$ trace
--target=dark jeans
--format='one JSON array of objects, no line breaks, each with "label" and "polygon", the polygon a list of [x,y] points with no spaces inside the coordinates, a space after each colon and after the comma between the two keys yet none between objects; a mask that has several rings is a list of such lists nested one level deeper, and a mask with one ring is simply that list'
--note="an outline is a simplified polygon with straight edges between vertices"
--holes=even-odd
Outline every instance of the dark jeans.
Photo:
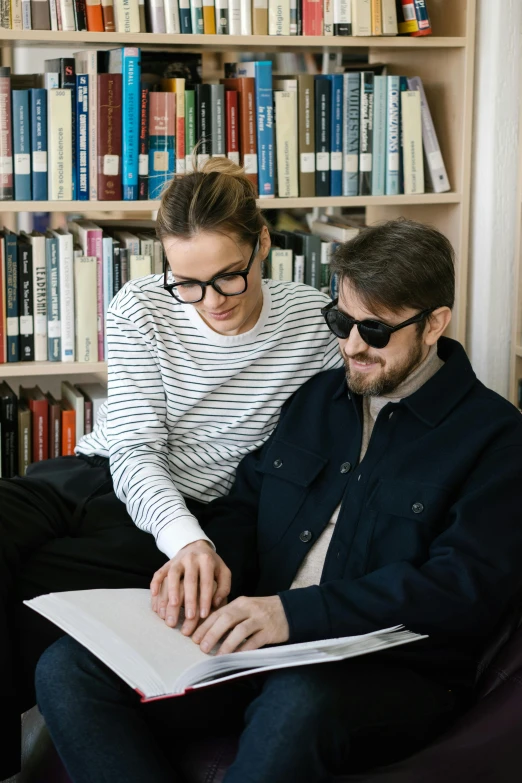
[{"label": "dark jeans", "polygon": [[[125,506],[115,497],[107,459],[65,457],[35,464],[26,478],[0,479],[0,668],[2,674],[2,751],[0,755],[0,780],[17,773],[20,762],[20,714],[34,704],[34,670],[41,653],[63,634],[58,628],[22,604],[22,600],[55,591],[100,588],[148,587],[153,573],[168,559],[157,549],[153,536],[139,530],[128,516]],[[193,513],[197,514],[202,505],[188,500]]]},{"label": "dark jeans", "polygon": [[136,693],[82,646],[66,636],[46,651],[38,664],[36,675],[37,699],[53,740],[74,783],[174,783],[181,780],[175,766],[188,741],[211,735],[220,736],[242,729],[238,753],[225,778],[225,783],[320,783],[331,780],[334,773],[389,762],[410,754],[433,738],[451,722],[455,709],[454,693],[411,670],[387,662],[379,653],[343,662],[288,669],[219,685],[167,700],[142,705]]}]

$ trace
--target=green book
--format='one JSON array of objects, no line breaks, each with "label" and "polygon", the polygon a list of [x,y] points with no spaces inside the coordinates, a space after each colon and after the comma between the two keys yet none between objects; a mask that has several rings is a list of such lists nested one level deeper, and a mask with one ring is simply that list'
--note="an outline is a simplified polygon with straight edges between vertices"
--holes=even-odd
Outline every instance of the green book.
[{"label": "green book", "polygon": [[196,142],[195,100],[195,90],[185,90],[185,139],[186,173],[193,171],[194,167],[193,162],[193,152]]}]

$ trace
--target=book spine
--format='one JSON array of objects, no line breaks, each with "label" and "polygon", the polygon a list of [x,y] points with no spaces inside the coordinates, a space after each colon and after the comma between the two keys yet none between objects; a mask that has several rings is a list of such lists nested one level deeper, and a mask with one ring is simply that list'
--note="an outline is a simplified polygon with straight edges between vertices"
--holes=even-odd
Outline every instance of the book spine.
[{"label": "book spine", "polygon": [[343,145],[342,132],[343,128],[342,123],[343,97],[343,74],[334,74],[329,76],[331,87],[330,122],[330,196],[342,196]]},{"label": "book spine", "polygon": [[239,166],[240,161],[239,144],[239,138],[238,134],[239,130],[238,105],[238,93],[233,90],[227,90],[225,94],[226,112],[226,149],[227,157]]},{"label": "book spine", "polygon": [[36,462],[48,459],[49,446],[48,435],[48,405],[47,400],[31,400],[30,404],[32,415],[32,423],[33,445],[32,461]]},{"label": "book spine", "polygon": [[211,121],[212,135],[212,157],[226,157],[225,128],[225,113],[224,86],[221,84],[211,84],[211,103],[212,117]]},{"label": "book spine", "polygon": [[316,165],[315,184],[316,196],[330,196],[330,155],[329,151],[330,137],[330,116],[331,86],[327,77],[320,76],[315,78],[315,135]]},{"label": "book spine", "polygon": [[73,238],[71,234],[64,234],[59,237],[58,243],[59,253],[59,281],[60,303],[61,341],[61,362],[75,362],[75,344],[74,287],[73,250]]},{"label": "book spine", "polygon": [[87,26],[89,32],[104,32],[103,16],[101,4],[101,0],[86,0],[86,6]]},{"label": "book spine", "polygon": [[32,196],[34,200],[46,200],[48,195],[47,152],[47,95],[44,88],[31,88],[30,93],[31,138],[32,158],[31,162]]},{"label": "book spine", "polygon": [[18,410],[18,472],[20,476],[26,475],[27,469],[31,462],[32,442],[31,413],[24,402],[20,402]]},{"label": "book spine", "polygon": [[61,7],[59,0],[55,0],[57,26],[57,31],[62,31]]},{"label": "book spine", "polygon": [[343,137],[343,196],[357,196],[359,192],[358,186],[359,178],[359,153],[360,105],[360,76],[358,72],[343,74],[344,85],[343,106],[343,124],[344,128]]},{"label": "book spine", "polygon": [[190,0],[179,0],[179,6],[180,28],[182,34],[192,34],[192,25],[190,7]]},{"label": "book spine", "polygon": [[93,428],[93,404],[91,400],[85,399],[84,404],[84,434],[86,435],[91,433]]},{"label": "book spine", "polygon": [[229,0],[229,34],[234,35],[241,35],[241,0]]},{"label": "book spine", "polygon": [[315,129],[314,106],[314,78],[312,74],[298,74],[298,101],[299,119],[298,123],[299,143],[299,194],[303,197],[315,197]]},{"label": "book spine", "polygon": [[136,200],[138,196],[138,167],[139,145],[140,101],[140,50],[136,48],[125,48],[123,59],[123,110],[122,118],[123,140],[122,148],[123,170],[123,200]]},{"label": "book spine", "polygon": [[254,35],[268,35],[268,0],[253,0],[253,18],[252,22]]},{"label": "book spine", "polygon": [[89,76],[86,74],[79,74],[75,77],[77,82],[76,97],[76,137],[75,141],[76,145],[77,191],[77,196],[79,200],[84,201],[89,200],[89,147],[88,140],[89,118]]},{"label": "book spine", "polygon": [[268,5],[268,31],[269,35],[290,35],[290,4],[289,0],[269,0]]},{"label": "book spine", "polygon": [[398,195],[400,191],[400,81],[400,77],[396,76],[386,76],[388,89],[387,100],[387,119],[386,162],[385,195]]},{"label": "book spine", "polygon": [[242,159],[242,163],[246,174],[252,182],[256,192],[259,192],[258,158],[257,151],[256,116],[255,91],[255,83],[253,79],[249,78],[240,79],[241,87],[239,102],[240,126],[240,148]]},{"label": "book spine", "polygon": [[215,20],[216,34],[223,34],[227,35],[230,34],[229,23],[229,0],[215,0],[214,4],[215,6]]},{"label": "book spine", "polygon": [[31,200],[31,164],[29,110],[29,90],[12,90],[13,141],[14,175],[15,200]]},{"label": "book spine", "polygon": [[334,36],[334,15],[333,0],[323,0],[323,36]]},{"label": "book spine", "polygon": [[114,8],[113,0],[102,0],[102,15],[104,27],[104,32],[116,32]]},{"label": "book spine", "polygon": [[411,34],[415,37],[432,35],[432,29],[426,4],[426,0],[414,0],[416,19],[418,30]]},{"label": "book spine", "polygon": [[382,19],[383,35],[388,36],[394,36],[398,34],[397,14],[396,5],[396,0],[382,0]]},{"label": "book spine", "polygon": [[385,191],[386,155],[386,129],[387,125],[386,118],[387,76],[374,76],[374,83],[373,126],[373,138],[372,143],[373,151],[372,174],[372,195],[384,195]]},{"label": "book spine", "polygon": [[271,198],[275,196],[274,173],[274,140],[273,117],[272,72],[272,61],[255,62],[255,79],[257,122],[258,177],[260,198]]},{"label": "book spine", "polygon": [[76,414],[74,410],[64,409],[62,412],[62,456],[73,456],[76,443]]},{"label": "book spine", "polygon": [[20,358],[19,319],[19,299],[18,292],[19,286],[18,279],[19,275],[17,245],[17,236],[13,233],[8,233],[5,238],[5,246],[6,262],[5,266],[6,282],[6,324],[7,346],[7,362],[18,362]]},{"label": "book spine", "polygon": [[49,458],[53,459],[61,456],[61,439],[62,435],[61,430],[61,409],[59,403],[49,402]]},{"label": "book spine", "polygon": [[407,90],[401,93],[401,100],[403,136],[404,193],[407,195],[424,193],[423,151],[422,146],[422,129],[420,92]]},{"label": "book spine", "polygon": [[103,253],[102,230],[97,228],[88,229],[87,244],[87,251],[89,255],[96,257],[96,318],[98,361],[104,361],[104,355],[105,319],[104,309],[103,286]]},{"label": "book spine", "polygon": [[71,156],[72,178],[72,199],[77,201],[78,197],[77,171],[76,162],[76,147],[75,140],[77,135],[76,122],[76,85],[75,62],[73,58],[61,58],[60,68],[61,72],[60,81],[60,87],[65,88],[69,88],[71,92]]},{"label": "book spine", "polygon": [[74,260],[75,297],[75,306],[76,358],[77,362],[92,362],[98,359],[96,306],[97,298],[97,259],[92,256],[76,256]]},{"label": "book spine", "polygon": [[77,31],[87,31],[86,0],[75,0],[75,4],[76,26]]},{"label": "book spine", "polygon": [[196,117],[195,94],[195,90],[185,90],[185,158],[186,164],[185,168],[187,173],[193,171],[193,152],[196,142]]},{"label": "book spine", "polygon": [[16,30],[23,30],[22,9],[22,0],[11,0],[11,29]]},{"label": "book spine", "polygon": [[13,478],[16,474],[18,460],[17,447],[17,399],[13,392],[9,391],[8,395],[2,397],[1,406],[1,438],[2,444],[1,467],[1,478]]},{"label": "book spine", "polygon": [[[50,12],[49,5],[47,0],[31,0],[31,25],[33,30],[51,30],[50,17]],[[2,27],[6,26],[9,28],[9,0],[3,0],[2,5],[3,11],[2,18],[4,19],[7,13],[7,25],[2,22]]]},{"label": "book spine", "polygon": [[11,89],[10,68],[6,67],[0,67],[0,200],[12,200],[14,195],[12,141],[11,100]]},{"label": "book spine", "polygon": [[72,200],[72,136],[71,105],[72,91],[68,89],[50,89],[48,93],[48,110],[49,132],[48,144],[49,150],[49,200]]},{"label": "book spine", "polygon": [[149,18],[149,26],[154,33],[166,33],[165,14],[164,4],[163,0],[147,0],[147,7]]},{"label": "book spine", "polygon": [[176,107],[176,143],[175,158],[176,174],[184,174],[186,169],[185,164],[185,78],[176,78],[175,83]]},{"label": "book spine", "polygon": [[36,245],[33,241],[33,301],[35,344],[35,361],[46,361],[48,352],[47,349],[47,285],[46,262],[45,239],[38,237]]},{"label": "book spine", "polygon": [[421,106],[423,148],[426,164],[426,168],[431,188],[434,192],[439,193],[450,191],[450,185],[447,173],[436,132],[422,82],[419,77],[408,78],[408,86],[410,90],[418,90],[420,94]]},{"label": "book spine", "polygon": [[202,4],[202,0],[190,0],[191,21],[192,31],[195,34],[204,34],[204,24]]},{"label": "book spine", "polygon": [[372,36],[372,30],[371,7],[370,0],[352,0],[352,31],[354,36]]},{"label": "book spine", "polygon": [[251,0],[239,0],[240,14],[240,35],[252,35],[252,4]]},{"label": "book spine", "polygon": [[373,120],[373,104],[374,76],[373,72],[366,72],[364,71],[360,73],[361,84],[360,87],[360,140],[359,163],[359,195],[371,195],[372,175],[372,167],[373,163],[372,154]]},{"label": "book spine", "polygon": [[145,0],[138,0],[138,8],[140,24],[140,32],[147,32],[146,10],[145,7]]},{"label": "book spine", "polygon": [[148,131],[149,117],[148,113],[149,101],[149,87],[146,83],[142,83],[140,89],[140,126],[139,149],[139,165],[138,188],[138,200],[147,200],[149,196],[148,178],[149,172],[148,164],[149,164],[148,148],[149,144],[148,139]]},{"label": "book spine", "polygon": [[149,198],[154,199],[160,198],[165,185],[174,177],[175,165],[175,93],[168,93],[152,92],[150,96],[149,129]]},{"label": "book spine", "polygon": [[398,19],[398,28],[399,34],[409,34],[418,32],[418,27],[415,9],[415,5],[414,0],[401,0],[401,13]]},{"label": "book spine", "polygon": [[121,286],[125,285],[129,279],[129,252],[127,248],[121,247],[120,250],[121,274]]},{"label": "book spine", "polygon": [[118,241],[113,242],[113,287],[112,296],[115,296],[121,288],[122,284],[121,279],[121,247]]},{"label": "book spine", "polygon": [[399,147],[399,192],[404,194],[404,135],[403,120],[402,97],[402,93],[408,90],[408,79],[404,76],[399,76],[399,93],[400,91],[399,100],[400,106],[399,110],[400,120]]},{"label": "book spine", "polygon": [[323,0],[302,0],[303,35],[308,36],[323,35]]},{"label": "book spine", "polygon": [[74,5],[73,0],[57,0],[57,2],[60,6],[61,11],[62,27],[62,31],[76,31],[76,26],[74,10]]},{"label": "book spine", "polygon": [[211,88],[210,84],[196,84],[196,108],[198,149],[197,156],[197,164],[199,168],[207,161],[211,154]]},{"label": "book spine", "polygon": [[382,17],[382,0],[371,0],[371,34],[374,36],[380,36],[383,34]]},{"label": "book spine", "polygon": [[98,77],[98,138],[97,142],[98,154],[98,181],[97,186],[99,198],[103,200],[121,200],[122,196],[121,175],[122,129],[122,79],[121,74],[109,73],[100,73]]},{"label": "book spine", "polygon": [[215,11],[215,7],[214,0],[202,0],[203,22],[204,30],[204,34],[216,34]]},{"label": "book spine", "polygon": [[30,0],[22,0],[22,14],[23,30],[32,30],[31,21],[31,7]]},{"label": "book spine", "polygon": [[20,274],[19,285],[20,321],[20,361],[34,361],[35,357],[34,344],[33,289],[32,250],[30,245],[22,243],[19,247],[19,270]]},{"label": "book spine", "polygon": [[[102,236],[103,270],[103,311],[105,315],[108,311],[109,305],[112,299],[113,283],[113,258],[112,237],[108,236]],[[105,328],[104,333],[104,356],[107,357],[108,344],[107,343],[107,331]]]},{"label": "book spine", "polygon": [[180,17],[178,0],[164,0],[165,16],[166,30],[167,34],[180,34],[181,30],[180,23]]},{"label": "book spine", "polygon": [[54,361],[56,362],[61,360],[61,333],[60,310],[59,268],[58,255],[58,243],[56,238],[46,238],[47,288],[47,322],[48,344],[48,361]]}]

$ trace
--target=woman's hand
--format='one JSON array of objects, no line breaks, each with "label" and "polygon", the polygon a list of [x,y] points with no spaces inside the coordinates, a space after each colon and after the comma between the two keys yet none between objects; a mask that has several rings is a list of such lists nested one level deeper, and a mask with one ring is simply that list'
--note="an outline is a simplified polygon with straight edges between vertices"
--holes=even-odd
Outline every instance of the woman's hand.
[{"label": "woman's hand", "polygon": [[211,607],[218,608],[229,594],[231,585],[231,572],[207,541],[199,540],[185,547],[155,573],[151,583],[152,607],[166,622],[171,627],[175,627],[178,622],[180,608],[184,604],[185,622],[182,629],[184,633],[192,633],[200,620],[208,617]]}]

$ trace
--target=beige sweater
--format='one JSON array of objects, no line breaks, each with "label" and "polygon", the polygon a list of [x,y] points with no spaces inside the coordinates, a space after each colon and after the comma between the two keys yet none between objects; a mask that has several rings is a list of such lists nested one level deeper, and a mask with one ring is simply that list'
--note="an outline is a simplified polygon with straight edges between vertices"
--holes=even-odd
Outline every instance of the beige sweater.
[{"label": "beige sweater", "polygon": [[[397,403],[415,392],[434,375],[443,366],[443,362],[438,356],[436,346],[432,346],[425,359],[394,391],[391,395],[376,397],[363,397],[363,431],[360,458],[360,462],[364,459],[370,440],[374,425],[380,411],[389,403]],[[334,512],[329,522],[315,543],[302,563],[292,584],[290,589],[306,587],[315,584],[319,584],[326,556],[338,517],[340,505]]]}]

